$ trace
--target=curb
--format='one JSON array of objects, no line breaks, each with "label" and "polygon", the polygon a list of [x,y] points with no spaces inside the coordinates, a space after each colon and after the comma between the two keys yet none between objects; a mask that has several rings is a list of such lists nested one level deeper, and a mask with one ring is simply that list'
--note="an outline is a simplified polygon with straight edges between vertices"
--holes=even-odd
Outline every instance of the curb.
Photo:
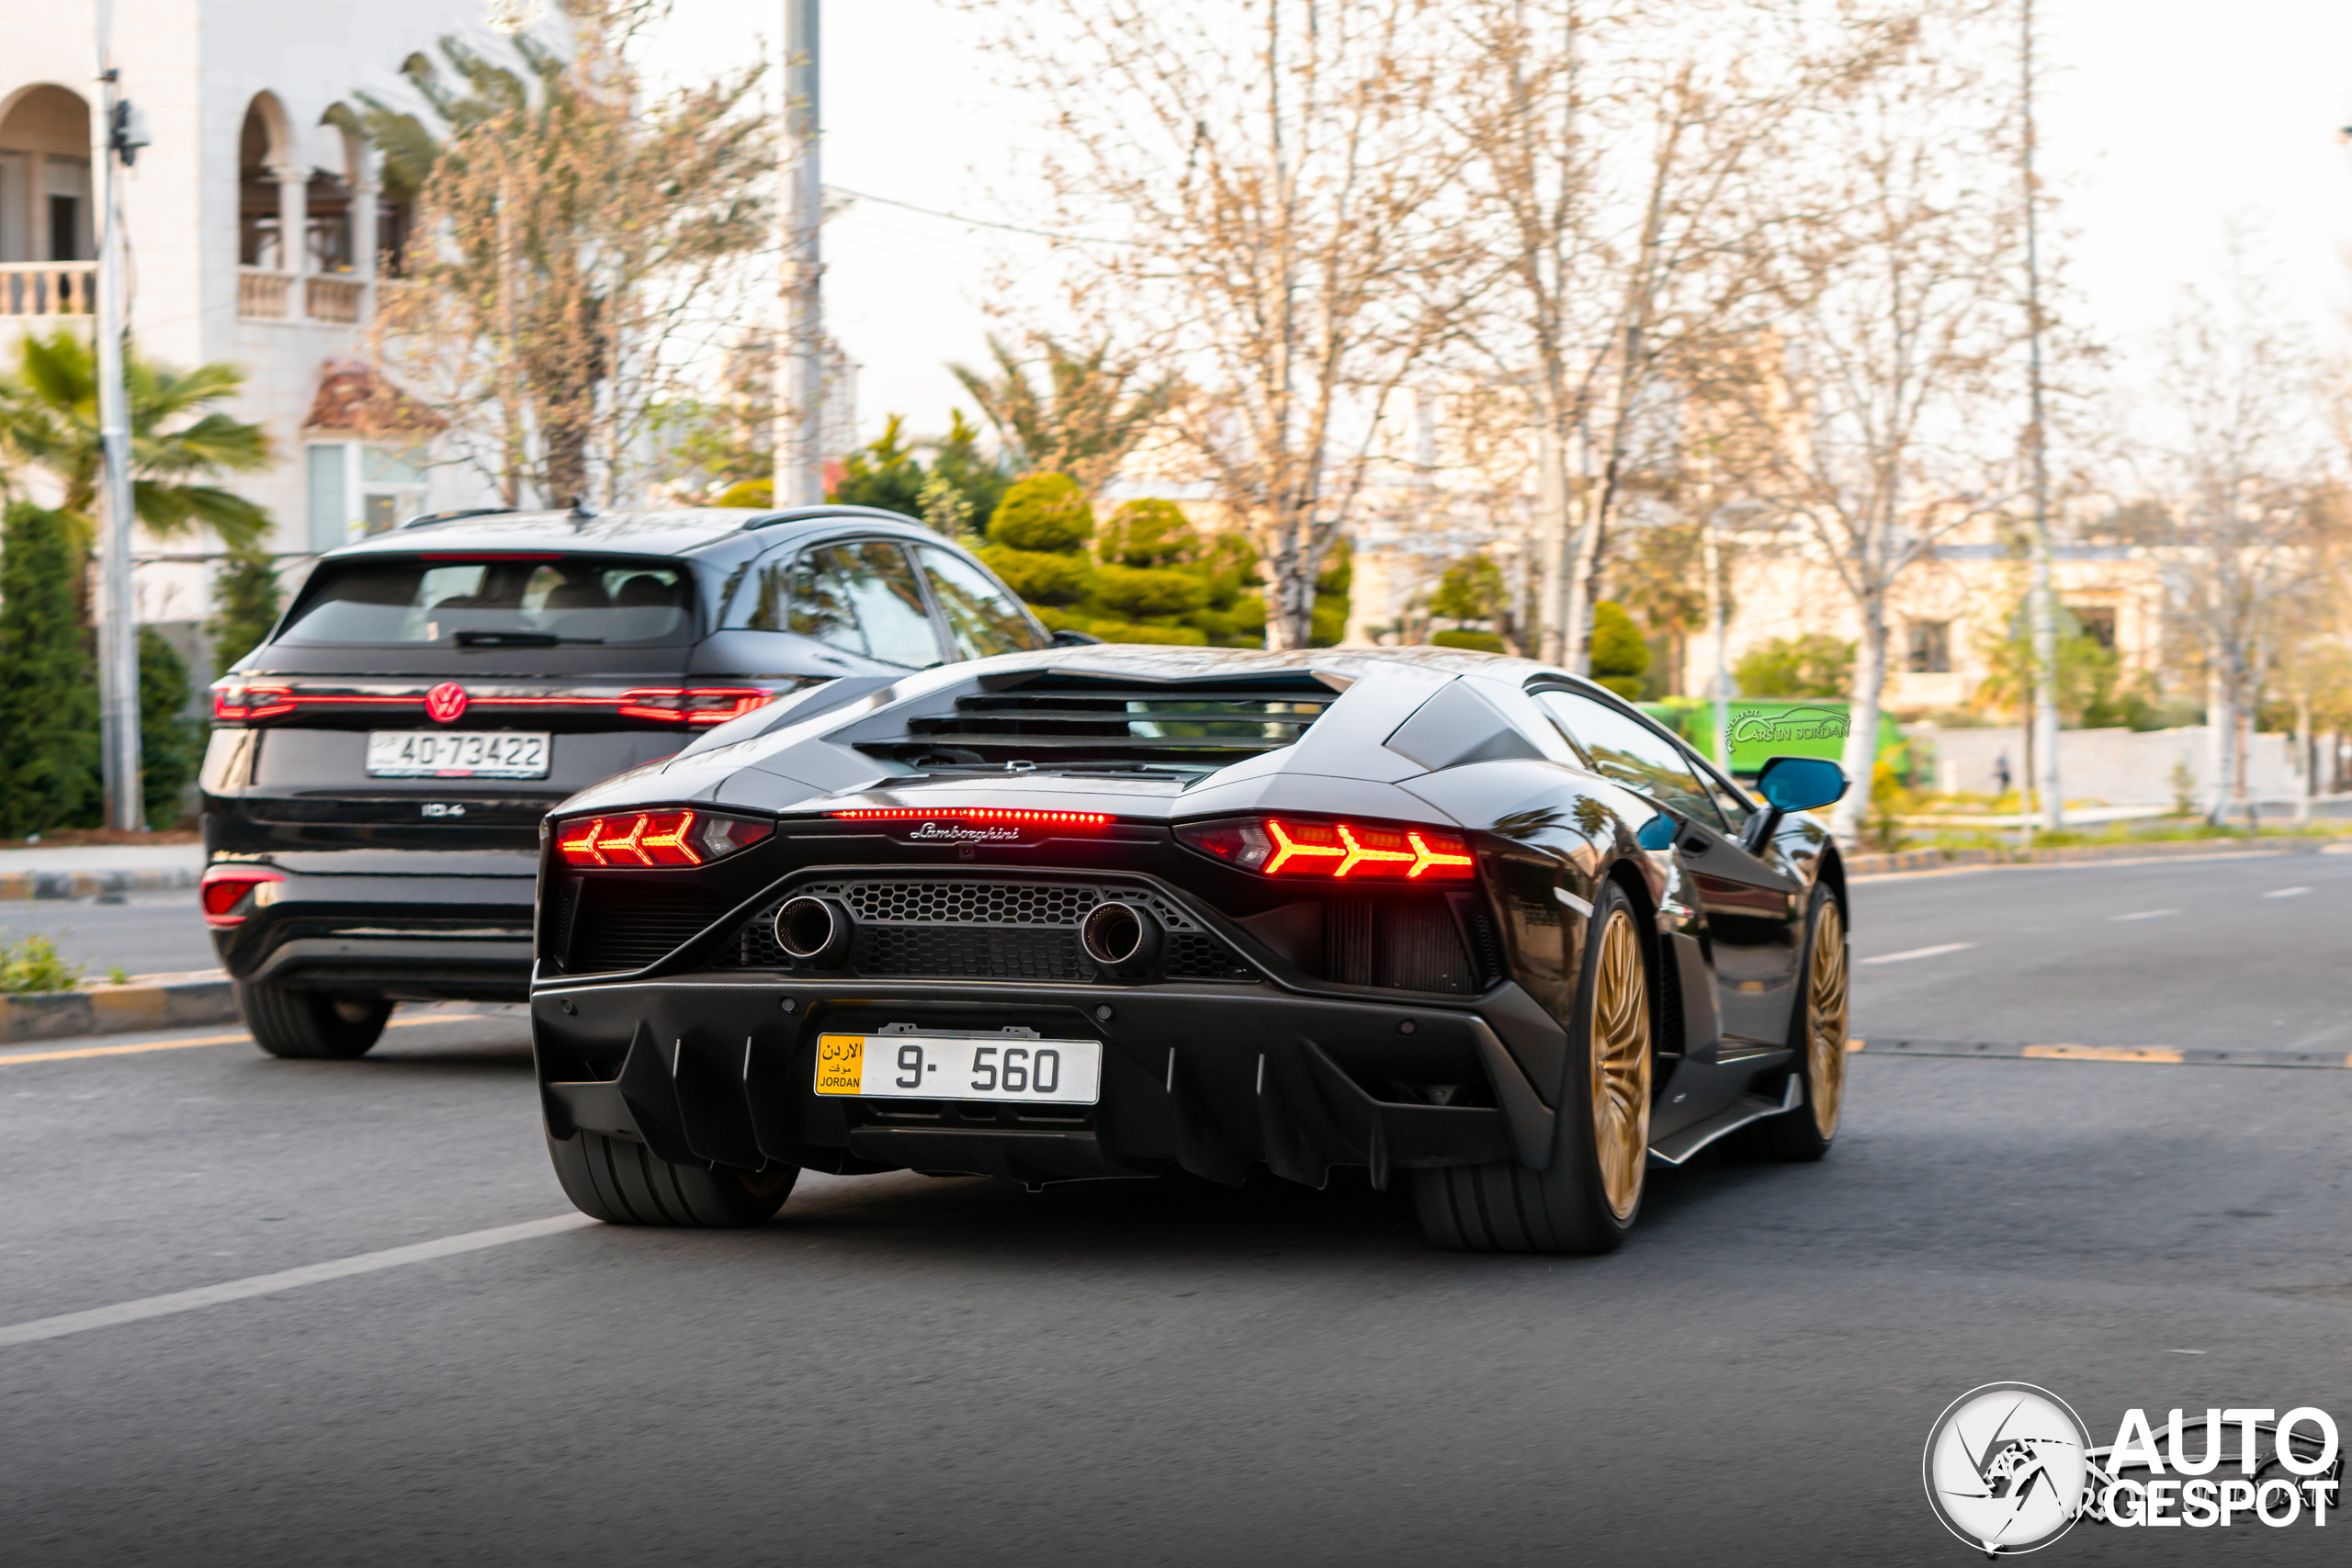
[{"label": "curb", "polygon": [[95,873],[47,872],[0,874],[0,902],[64,900],[108,895],[195,887],[200,884],[201,872],[185,868],[166,870]]},{"label": "curb", "polygon": [[2077,862],[2246,853],[2312,853],[2343,840],[2331,837],[2180,840],[2071,846],[2029,851],[1982,848],[1962,850],[1928,849],[1851,855],[1844,863],[1848,874],[1855,876],[1978,865],[2024,865]]},{"label": "curb", "polygon": [[2191,1047],[2095,1045],[2073,1043],[2018,1043],[1875,1038],[1848,1041],[1849,1053],[1989,1059],[2040,1059],[2242,1067],[2352,1070],[2352,1056],[2343,1052],[2293,1052],[2254,1050],[2219,1050]]},{"label": "curb", "polygon": [[74,991],[0,996],[0,1045],[106,1033],[129,1032],[241,1021],[232,983],[217,970],[191,976],[148,976],[125,986],[86,981]]}]

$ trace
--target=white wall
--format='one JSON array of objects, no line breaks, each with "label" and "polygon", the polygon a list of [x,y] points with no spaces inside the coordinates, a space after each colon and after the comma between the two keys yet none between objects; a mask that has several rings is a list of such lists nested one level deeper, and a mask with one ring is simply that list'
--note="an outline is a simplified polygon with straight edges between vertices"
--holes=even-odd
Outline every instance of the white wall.
[{"label": "white wall", "polygon": [[[2211,803],[2212,737],[2210,728],[2199,726],[2143,732],[2122,729],[2071,729],[2061,731],[2060,761],[2064,794],[2070,803],[2098,802],[2116,806],[2172,804],[2176,797],[2175,768],[2185,765],[2192,781],[2188,792],[2193,804],[2200,808]],[[1919,725],[1907,732],[1934,748],[1937,789],[1984,795],[1996,791],[1995,761],[2006,752],[2013,784],[2025,773],[2024,737],[2018,728],[1948,728]],[[2303,786],[2291,736],[2260,732],[2252,737],[2247,777],[2250,790],[2263,799],[2290,799],[2301,795]]]}]

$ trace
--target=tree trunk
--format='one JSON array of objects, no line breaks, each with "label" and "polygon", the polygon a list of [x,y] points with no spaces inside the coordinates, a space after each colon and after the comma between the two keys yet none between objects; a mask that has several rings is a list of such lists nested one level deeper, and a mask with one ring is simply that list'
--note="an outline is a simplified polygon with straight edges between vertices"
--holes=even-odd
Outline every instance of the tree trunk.
[{"label": "tree trunk", "polygon": [[1538,428],[1536,534],[1542,551],[1538,607],[1540,643],[1535,654],[1542,661],[1565,667],[1568,646],[1566,587],[1571,570],[1572,538],[1566,467],[1566,443],[1548,412]]},{"label": "tree trunk", "polygon": [[1317,564],[1308,525],[1286,525],[1272,561],[1271,602],[1266,632],[1266,648],[1275,650],[1303,649],[1311,647]]},{"label": "tree trunk", "polygon": [[1832,816],[1832,830],[1840,841],[1850,844],[1858,838],[1859,823],[1869,806],[1874,777],[1878,728],[1887,668],[1888,633],[1883,591],[1870,594],[1861,604],[1861,635],[1858,645],[1849,728],[1841,761],[1850,785]]},{"label": "tree trunk", "polygon": [[2309,823],[2311,817],[2316,771],[2316,758],[2312,728],[2312,704],[2309,692],[2298,693],[2296,700],[2296,755],[2301,776],[2294,817],[2299,824]]},{"label": "tree trunk", "polygon": [[2208,782],[2211,802],[2207,820],[2216,828],[2225,824],[2234,765],[2236,718],[2230,683],[2222,671],[2218,656],[2209,675],[2208,713],[2210,777]]}]

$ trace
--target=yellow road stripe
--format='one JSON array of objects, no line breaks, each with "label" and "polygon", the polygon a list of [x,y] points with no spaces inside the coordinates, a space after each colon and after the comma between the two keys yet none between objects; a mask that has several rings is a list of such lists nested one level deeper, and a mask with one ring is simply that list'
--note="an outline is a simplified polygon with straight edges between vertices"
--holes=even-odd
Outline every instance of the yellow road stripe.
[{"label": "yellow road stripe", "polygon": [[[241,1032],[190,1039],[131,1043],[13,1055],[0,1055],[0,1066],[43,1062],[121,1055],[251,1041],[250,1033]],[[442,1015],[437,1017],[390,1020],[387,1027],[401,1027],[471,1021],[487,1015]]]},{"label": "yellow road stripe", "polygon": [[2103,1046],[2055,1043],[2026,1045],[2020,1054],[2025,1057],[2178,1064],[2184,1061],[2183,1052],[2177,1048]]}]

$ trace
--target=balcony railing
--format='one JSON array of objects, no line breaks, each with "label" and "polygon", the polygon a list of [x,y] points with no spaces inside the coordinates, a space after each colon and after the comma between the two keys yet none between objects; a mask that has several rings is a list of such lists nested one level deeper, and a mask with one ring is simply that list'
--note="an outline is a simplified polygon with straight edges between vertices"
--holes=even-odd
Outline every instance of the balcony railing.
[{"label": "balcony railing", "polygon": [[332,276],[311,276],[305,279],[306,315],[312,321],[340,324],[356,324],[360,321],[364,284],[356,278]]},{"label": "balcony railing", "polygon": [[238,269],[238,315],[245,321],[303,321],[334,325],[354,325],[362,321],[366,283],[356,276],[326,274],[300,275],[243,265]]},{"label": "balcony railing", "polygon": [[77,317],[95,313],[97,263],[91,261],[0,264],[0,317]]}]

